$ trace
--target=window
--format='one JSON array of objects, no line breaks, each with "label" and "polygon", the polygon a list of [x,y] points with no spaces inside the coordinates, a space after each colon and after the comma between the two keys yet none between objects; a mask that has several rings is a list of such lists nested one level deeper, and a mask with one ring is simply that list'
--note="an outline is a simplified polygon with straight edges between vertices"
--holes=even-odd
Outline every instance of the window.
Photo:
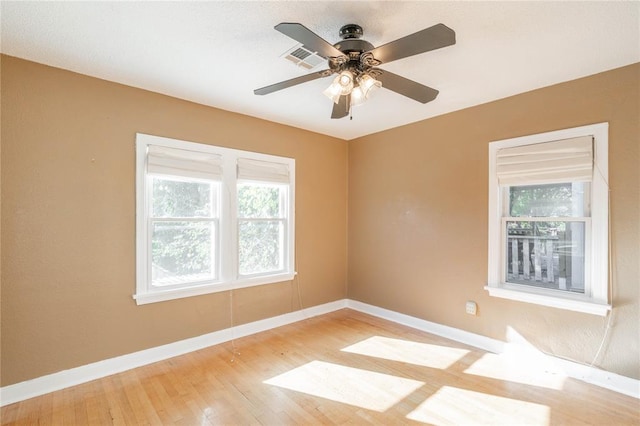
[{"label": "window", "polygon": [[284,266],[283,248],[286,220],[283,208],[283,204],[286,188],[281,185],[247,182],[238,185],[238,206],[239,274],[243,276],[249,276],[266,272],[274,272],[281,271]]},{"label": "window", "polygon": [[149,204],[150,210],[148,219],[151,245],[151,286],[161,287],[216,280],[218,275],[217,254],[218,239],[217,200],[219,182],[197,180],[171,176],[150,175],[151,187]]},{"label": "window", "polygon": [[247,277],[267,273],[274,273],[283,271],[285,267],[285,245],[287,229],[287,214],[286,209],[287,201],[288,173],[285,165],[241,158],[238,163],[237,208],[238,219],[239,275]]},{"label": "window", "polygon": [[489,204],[489,272],[487,290],[493,296],[601,315],[605,315],[610,308],[608,301],[608,198],[607,171],[608,125],[606,123],[494,142],[490,143]]},{"label": "window", "polygon": [[294,275],[294,183],[295,163],[293,159],[137,134],[137,281],[135,299],[138,304],[149,303],[255,285],[291,280]]}]

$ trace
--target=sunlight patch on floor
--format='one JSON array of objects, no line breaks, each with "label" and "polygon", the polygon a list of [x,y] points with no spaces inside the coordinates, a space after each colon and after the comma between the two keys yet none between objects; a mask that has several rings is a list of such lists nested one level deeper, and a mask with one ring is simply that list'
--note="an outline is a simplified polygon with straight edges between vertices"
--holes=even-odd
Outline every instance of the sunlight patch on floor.
[{"label": "sunlight patch on floor", "polygon": [[379,336],[375,336],[345,348],[341,351],[396,361],[433,368],[442,369],[446,369],[469,353],[469,350],[438,345],[403,340]]},{"label": "sunlight patch on floor", "polygon": [[542,387],[550,389],[561,390],[566,379],[566,375],[556,372],[551,372],[539,367],[539,363],[533,362],[525,357],[518,357],[503,355],[491,354],[489,353],[484,355],[463,372],[465,373],[494,379],[519,383],[527,385]]},{"label": "sunlight patch on floor", "polygon": [[408,415],[407,419],[437,425],[549,425],[550,408],[543,405],[452,387],[444,386]]},{"label": "sunlight patch on floor", "polygon": [[200,426],[208,426],[212,423],[209,420],[209,416],[213,415],[213,411],[212,409],[208,407],[203,412],[201,418]]},{"label": "sunlight patch on floor", "polygon": [[319,361],[314,361],[268,380],[263,383],[328,399],[334,401],[380,412],[384,412],[391,407],[422,386],[423,382],[365,370]]}]

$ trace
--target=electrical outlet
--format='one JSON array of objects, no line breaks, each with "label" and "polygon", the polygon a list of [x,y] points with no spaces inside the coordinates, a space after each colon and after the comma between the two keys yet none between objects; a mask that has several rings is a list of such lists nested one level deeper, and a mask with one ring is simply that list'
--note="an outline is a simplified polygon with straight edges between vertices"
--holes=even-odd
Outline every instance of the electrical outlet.
[{"label": "electrical outlet", "polygon": [[467,301],[466,304],[466,313],[472,315],[476,315],[477,311],[477,304],[473,301]]}]

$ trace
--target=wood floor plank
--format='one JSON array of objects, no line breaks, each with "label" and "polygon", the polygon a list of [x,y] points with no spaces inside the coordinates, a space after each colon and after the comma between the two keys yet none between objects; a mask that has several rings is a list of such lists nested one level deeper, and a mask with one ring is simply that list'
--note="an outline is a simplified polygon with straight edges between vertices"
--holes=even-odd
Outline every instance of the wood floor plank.
[{"label": "wood floor plank", "polygon": [[611,391],[544,371],[531,371],[502,357],[361,313],[346,309],[240,339],[3,407],[0,412],[2,425],[198,425],[202,426],[235,424],[258,425],[337,424],[529,424],[533,425],[582,424],[640,425],[640,401]]}]

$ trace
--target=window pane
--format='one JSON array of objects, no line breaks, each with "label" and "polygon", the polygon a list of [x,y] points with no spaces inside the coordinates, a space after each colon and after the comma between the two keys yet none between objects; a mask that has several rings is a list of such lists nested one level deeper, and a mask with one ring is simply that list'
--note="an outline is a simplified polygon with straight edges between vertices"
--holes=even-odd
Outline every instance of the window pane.
[{"label": "window pane", "polygon": [[181,180],[155,176],[153,179],[153,185],[151,213],[152,217],[212,217],[215,213],[215,207],[214,203],[217,198],[214,193],[218,185],[214,182]]},{"label": "window pane", "polygon": [[215,278],[214,255],[215,228],[212,222],[164,221],[152,223],[152,284],[159,286],[193,282]]},{"label": "window pane", "polygon": [[544,221],[507,221],[506,258],[507,262],[506,269],[507,282],[580,293],[584,293],[585,271],[585,259],[584,255],[585,241],[585,223],[562,221],[558,222]]},{"label": "window pane", "polygon": [[575,182],[577,183],[566,183],[542,185],[522,186],[515,186],[509,187],[509,216],[514,217],[520,217],[524,216],[533,217],[581,217],[588,216],[584,205],[586,205],[585,192],[589,190],[589,183]]},{"label": "window pane", "polygon": [[238,216],[241,218],[281,218],[283,209],[282,202],[285,186],[274,184],[251,184],[245,183],[238,185]]},{"label": "window pane", "polygon": [[284,222],[276,220],[252,220],[252,221],[239,221],[239,273],[242,275],[248,275],[267,272],[275,272],[283,269],[283,258]]}]

